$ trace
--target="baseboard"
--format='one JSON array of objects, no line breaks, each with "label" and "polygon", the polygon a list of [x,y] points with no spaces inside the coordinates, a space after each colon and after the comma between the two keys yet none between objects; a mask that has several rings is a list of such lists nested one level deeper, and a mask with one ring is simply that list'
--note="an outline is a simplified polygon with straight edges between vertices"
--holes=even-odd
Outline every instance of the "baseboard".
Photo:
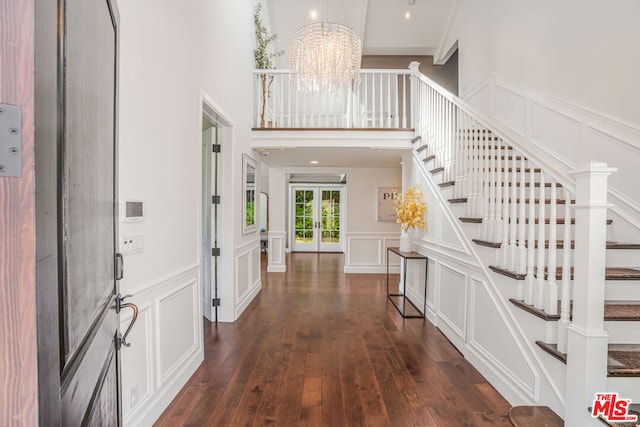
[{"label": "baseboard", "polygon": [[[344,274],[387,274],[387,266],[350,266],[344,265]],[[394,274],[400,274],[400,266],[389,266],[389,273]]]},{"label": "baseboard", "polygon": [[267,268],[267,272],[272,273],[285,273],[286,271],[286,265],[268,265]]},{"label": "baseboard", "polygon": [[[464,356],[497,391],[513,406],[522,405],[536,405],[533,390],[526,390],[520,385],[522,384],[520,380],[512,376],[500,366],[493,362],[488,358],[472,344],[466,344],[464,347]],[[539,382],[536,379],[535,383]]]},{"label": "baseboard", "polygon": [[156,390],[159,393],[151,399],[145,405],[141,405],[140,410],[134,412],[124,419],[124,425],[144,427],[151,427],[154,423],[162,414],[171,402],[177,395],[202,363],[204,359],[204,354],[201,346],[185,363],[182,371],[174,374],[172,379],[164,383],[162,391]]}]

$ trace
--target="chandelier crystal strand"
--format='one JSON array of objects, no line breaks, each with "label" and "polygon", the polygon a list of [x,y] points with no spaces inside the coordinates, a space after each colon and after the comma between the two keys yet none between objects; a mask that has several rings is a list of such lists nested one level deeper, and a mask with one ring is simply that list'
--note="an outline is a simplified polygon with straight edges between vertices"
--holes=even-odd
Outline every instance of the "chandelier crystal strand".
[{"label": "chandelier crystal strand", "polygon": [[295,32],[290,45],[290,67],[292,76],[297,82],[298,90],[327,92],[334,91],[359,83],[360,79],[361,51],[361,41],[359,36],[350,28],[340,24],[327,22],[317,22],[302,27]]}]

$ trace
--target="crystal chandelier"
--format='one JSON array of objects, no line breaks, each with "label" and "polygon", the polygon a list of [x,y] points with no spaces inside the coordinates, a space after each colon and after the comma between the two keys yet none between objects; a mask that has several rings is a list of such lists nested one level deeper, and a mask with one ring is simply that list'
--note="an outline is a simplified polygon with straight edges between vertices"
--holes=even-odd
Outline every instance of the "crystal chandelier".
[{"label": "crystal chandelier", "polygon": [[315,91],[335,91],[341,88],[357,84],[360,80],[361,50],[361,39],[351,28],[340,24],[327,22],[317,22],[300,27],[294,34],[290,46],[290,68],[293,80],[297,80],[298,90]]}]

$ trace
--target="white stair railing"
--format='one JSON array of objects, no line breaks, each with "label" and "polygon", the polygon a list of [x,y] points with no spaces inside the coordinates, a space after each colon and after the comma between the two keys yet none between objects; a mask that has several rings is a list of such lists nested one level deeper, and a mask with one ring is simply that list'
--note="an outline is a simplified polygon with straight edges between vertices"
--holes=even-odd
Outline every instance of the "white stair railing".
[{"label": "white stair railing", "polygon": [[[575,224],[572,214],[572,199],[585,200],[592,204],[579,209],[599,210],[604,205],[589,193],[586,184],[581,186],[583,195],[574,193],[575,181],[561,178],[526,154],[528,150],[510,143],[489,121],[471,107],[418,72],[418,63],[411,63],[413,90],[416,97],[413,114],[416,131],[427,145],[427,156],[435,155],[432,169],[442,166],[442,182],[453,181],[456,203],[466,199],[465,218],[483,222],[479,231],[481,239],[500,246],[496,262],[498,269],[519,279],[513,297],[551,316],[560,315],[556,330],[546,335],[548,340],[555,340],[561,353],[569,352],[571,331],[576,330],[572,318],[572,300],[574,306],[582,300],[589,305],[578,309],[583,312],[597,306],[601,314],[605,300],[595,300],[588,290],[581,289],[582,296],[573,301],[573,280],[574,262],[583,267],[581,274],[592,273],[594,259],[604,260],[606,247],[604,240],[606,222],[601,210],[587,222]],[[599,164],[591,176],[581,180],[597,182],[606,196],[606,180],[598,177],[608,174],[610,170]],[[606,348],[600,336],[594,338],[599,343],[591,345],[589,336],[583,335],[579,344],[584,348],[597,348],[606,355]],[[603,285],[604,265],[596,267],[599,273],[583,280],[598,289]],[[577,245],[588,240],[584,236],[597,236],[589,242],[598,242],[596,246],[578,251]],[[567,369],[567,384],[572,384],[575,370]],[[583,236],[582,241],[576,238],[575,261],[574,257],[572,236]]]},{"label": "white stair railing", "polygon": [[410,85],[409,78],[410,74],[409,70],[381,70],[365,69],[361,71],[360,83],[350,87],[331,92],[298,91],[296,80],[291,78],[289,70],[254,70],[253,128],[331,128],[335,129],[350,128],[370,128],[405,129],[409,127],[411,122],[409,96]]}]

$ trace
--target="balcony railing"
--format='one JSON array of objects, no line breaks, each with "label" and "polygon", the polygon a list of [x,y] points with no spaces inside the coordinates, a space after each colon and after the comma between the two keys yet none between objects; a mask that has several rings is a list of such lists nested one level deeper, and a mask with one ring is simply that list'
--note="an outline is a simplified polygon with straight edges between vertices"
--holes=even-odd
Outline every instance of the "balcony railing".
[{"label": "balcony railing", "polygon": [[290,78],[289,70],[254,70],[254,128],[295,128],[310,129],[314,128],[333,129],[411,129],[410,102],[410,70],[378,70],[370,69],[361,71],[361,81],[352,88],[347,88],[334,92],[310,92],[298,90],[296,81]]}]

